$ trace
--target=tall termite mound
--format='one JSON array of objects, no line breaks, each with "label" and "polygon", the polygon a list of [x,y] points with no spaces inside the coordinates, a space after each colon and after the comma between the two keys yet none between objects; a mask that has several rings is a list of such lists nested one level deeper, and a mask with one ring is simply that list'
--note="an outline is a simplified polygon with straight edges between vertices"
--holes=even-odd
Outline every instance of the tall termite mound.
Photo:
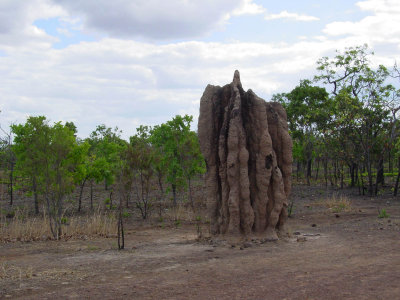
[{"label": "tall termite mound", "polygon": [[263,236],[270,240],[278,239],[277,230],[281,230],[287,219],[288,198],[291,188],[292,144],[288,129],[286,112],[280,104],[275,102],[266,102],[255,94],[252,90],[244,91],[241,84],[239,72],[235,70],[233,82],[223,87],[208,85],[205,90],[201,99],[198,132],[201,150],[205,158],[207,167],[206,181],[207,197],[207,205],[209,209],[212,234],[241,234],[246,235],[255,234]]}]

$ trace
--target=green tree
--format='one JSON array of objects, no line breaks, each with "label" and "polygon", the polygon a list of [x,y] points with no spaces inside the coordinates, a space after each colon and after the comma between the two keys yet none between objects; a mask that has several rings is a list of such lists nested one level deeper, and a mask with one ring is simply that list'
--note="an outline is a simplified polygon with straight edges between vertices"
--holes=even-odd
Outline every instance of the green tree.
[{"label": "green tree", "polygon": [[7,132],[0,125],[0,166],[3,171],[2,173],[2,177],[4,176],[6,177],[1,179],[5,181],[9,180],[8,181],[8,185],[9,201],[9,205],[13,206],[14,194],[15,176],[14,171],[16,159],[13,147],[13,138],[11,130]]},{"label": "green tree", "polygon": [[44,191],[39,189],[42,187],[43,182],[40,182],[43,178],[44,167],[43,162],[48,151],[47,147],[49,143],[50,129],[48,122],[44,116],[39,116],[35,117],[29,117],[25,124],[13,125],[11,127],[12,131],[15,136],[14,141],[14,150],[16,157],[16,171],[25,182],[26,179],[29,183],[29,191],[33,193],[34,201],[35,213],[39,214],[39,194]]},{"label": "green tree", "polygon": [[[294,150],[297,151],[295,156],[298,162],[305,161],[307,169],[306,172],[307,183],[310,184],[312,161],[315,156],[315,145],[317,137],[326,126],[330,118],[330,113],[331,103],[329,95],[325,89],[317,86],[313,86],[310,80],[302,80],[298,86],[289,93],[278,94],[273,96],[273,100],[281,103],[285,108],[287,113],[290,132],[294,141]],[[300,148],[303,151],[301,159],[299,153]]]},{"label": "green tree", "polygon": [[150,140],[152,144],[159,153],[159,159],[158,164],[162,166],[166,173],[166,180],[170,185],[173,196],[173,205],[177,206],[177,190],[181,188],[186,188],[187,180],[192,177],[194,171],[201,168],[204,163],[202,159],[195,158],[200,152],[194,149],[194,147],[200,147],[195,142],[194,136],[190,132],[190,124],[194,118],[188,115],[182,116],[177,115],[172,120],[160,125],[154,127],[151,131],[151,135]]},{"label": "green tree", "polygon": [[[89,160],[87,163],[88,170],[87,174],[91,180],[91,188],[94,180],[96,182],[104,181],[105,189],[108,190],[108,187],[114,183],[115,177],[119,171],[121,152],[127,144],[127,142],[120,138],[121,131],[116,127],[113,129],[102,124],[98,126],[95,131],[93,131],[87,141],[90,145],[89,154],[90,152]],[[113,190],[111,189],[109,198],[110,200],[110,209],[112,206],[112,198]]]},{"label": "green tree", "polygon": [[150,128],[146,126],[140,126],[137,130],[136,135],[130,137],[130,143],[126,152],[126,168],[129,169],[125,172],[128,174],[126,184],[133,187],[135,196],[135,201],[136,207],[140,210],[142,218],[145,219],[148,217],[152,203],[150,195],[152,180],[154,179],[155,171],[155,151],[150,142]]},{"label": "green tree", "polygon": [[[366,169],[368,178],[368,189],[371,196],[374,188],[373,172],[373,165],[379,166],[375,183],[375,192],[376,194],[380,173],[383,177],[383,158],[388,149],[387,144],[381,139],[386,128],[394,124],[393,120],[390,115],[390,109],[395,91],[394,87],[386,82],[389,75],[387,68],[381,65],[376,69],[371,68],[369,58],[373,53],[369,51],[368,46],[364,45],[358,47],[345,49],[344,54],[338,51],[336,56],[332,59],[325,57],[318,61],[318,67],[319,75],[315,77],[315,80],[332,86],[332,94],[334,98],[335,106],[334,127],[337,128],[341,126],[345,129],[347,140],[353,143],[353,149],[361,148],[361,156],[354,153],[354,157],[358,156],[360,161]],[[390,138],[386,132],[386,139]]]},{"label": "green tree", "polygon": [[15,150],[17,158],[17,167],[21,173],[26,175],[35,181],[36,185],[32,185],[32,190],[38,194],[42,194],[46,201],[47,211],[50,223],[50,228],[54,238],[59,239],[62,233],[62,228],[63,204],[65,196],[71,193],[75,188],[75,179],[74,175],[79,166],[83,164],[84,158],[87,154],[88,144],[78,145],[73,131],[68,127],[59,122],[50,127],[45,117],[30,117],[25,124],[16,125],[11,128],[15,134]]}]

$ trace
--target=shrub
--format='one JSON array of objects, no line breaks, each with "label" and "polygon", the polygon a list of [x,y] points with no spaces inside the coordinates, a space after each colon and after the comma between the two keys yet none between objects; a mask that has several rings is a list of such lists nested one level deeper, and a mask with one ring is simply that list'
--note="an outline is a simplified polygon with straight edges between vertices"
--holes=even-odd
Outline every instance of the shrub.
[{"label": "shrub", "polygon": [[380,209],[382,210],[379,210],[378,218],[387,218],[391,215],[387,214],[387,213],[385,209]]}]

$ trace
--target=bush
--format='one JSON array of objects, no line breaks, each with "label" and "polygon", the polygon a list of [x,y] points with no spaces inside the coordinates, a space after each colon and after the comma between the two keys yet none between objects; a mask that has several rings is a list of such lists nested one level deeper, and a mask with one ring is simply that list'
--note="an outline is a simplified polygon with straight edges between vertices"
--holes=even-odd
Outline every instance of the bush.
[{"label": "bush", "polygon": [[387,214],[387,213],[385,209],[382,209],[379,211],[378,218],[387,218],[391,215]]}]

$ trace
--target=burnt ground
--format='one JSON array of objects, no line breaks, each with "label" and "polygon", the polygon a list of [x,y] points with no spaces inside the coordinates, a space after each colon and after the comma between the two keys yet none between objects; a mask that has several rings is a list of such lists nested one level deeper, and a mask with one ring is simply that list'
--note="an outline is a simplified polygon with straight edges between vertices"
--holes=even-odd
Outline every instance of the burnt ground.
[{"label": "burnt ground", "polygon": [[[346,191],[352,207],[349,211],[335,212],[327,208],[322,201],[328,196],[324,188],[299,186],[293,189],[292,198],[295,204],[294,215],[289,220],[290,236],[282,238],[276,242],[265,242],[261,239],[243,241],[220,238],[197,240],[197,229],[195,224],[183,224],[178,227],[166,224],[153,224],[133,223],[128,225],[126,237],[126,249],[118,252],[115,238],[100,238],[83,240],[22,242],[0,244],[0,299],[182,299],[400,299],[400,199],[384,195],[374,198],[357,196],[355,191]],[[378,210],[385,208],[389,218],[378,218]],[[207,234],[207,224],[202,224],[202,231]]]}]

